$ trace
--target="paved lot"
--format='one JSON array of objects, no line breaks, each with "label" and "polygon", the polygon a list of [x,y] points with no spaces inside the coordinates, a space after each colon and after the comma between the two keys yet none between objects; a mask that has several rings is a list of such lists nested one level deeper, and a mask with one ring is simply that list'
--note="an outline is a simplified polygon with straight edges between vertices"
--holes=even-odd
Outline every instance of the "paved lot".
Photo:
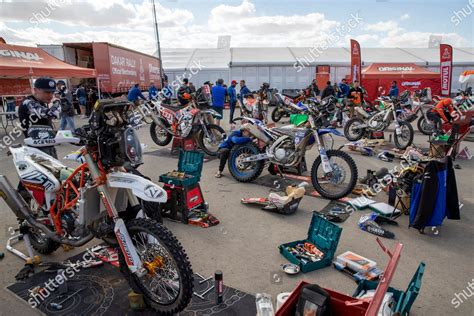
[{"label": "paved lot", "polygon": [[[213,178],[218,165],[217,159],[205,163],[201,184],[205,198],[210,203],[210,211],[221,221],[220,225],[207,229],[166,221],[166,225],[174,232],[185,248],[196,272],[211,276],[217,268],[224,271],[224,283],[251,293],[266,292],[275,297],[280,292],[290,291],[299,280],[306,280],[351,295],[357,285],[343,274],[330,267],[294,277],[279,274],[279,266],[287,261],[278,253],[278,244],[306,237],[313,210],[322,209],[329,201],[305,196],[297,213],[291,216],[282,216],[265,212],[258,209],[240,205],[240,197],[267,196],[269,188],[253,184],[241,184],[233,180],[226,169],[224,177],[220,179]],[[390,229],[397,235],[395,240],[382,240],[391,249],[398,241],[404,244],[402,256],[392,284],[395,288],[405,289],[421,260],[427,264],[421,291],[412,309],[413,315],[471,315],[474,307],[474,298],[469,298],[455,310],[451,302],[457,293],[462,292],[474,278],[472,266],[473,256],[474,199],[473,194],[474,161],[459,160],[462,169],[456,172],[460,198],[464,204],[460,221],[445,220],[439,236],[421,235],[416,231],[408,228],[408,217],[402,216],[399,220],[400,226]],[[356,225],[360,217],[364,212],[353,214],[342,226],[343,230],[337,254],[350,250],[375,260],[383,268],[387,262],[387,257],[377,245],[374,236],[360,230]],[[145,163],[139,170],[157,181],[158,175],[177,168],[177,158],[159,156],[168,151],[153,144],[146,127],[140,131],[141,141],[149,145],[144,156]],[[31,309],[2,288],[0,292],[0,315],[31,315]],[[17,258],[7,252],[5,258],[0,261],[0,283],[3,288],[14,281],[14,276],[24,264]],[[15,218],[4,202],[0,202],[0,243],[4,245],[8,235],[8,227],[15,226]],[[365,174],[366,169],[378,169],[383,166],[389,167],[395,164],[353,154],[361,174]],[[0,154],[0,170],[15,184],[17,178],[11,159],[3,150]],[[52,261],[65,259],[83,250],[77,249],[66,253],[61,250],[52,255],[43,257],[43,261]],[[68,145],[58,146],[59,157],[76,147]],[[427,137],[419,134],[415,138],[415,144],[426,144]],[[314,148],[307,156],[308,163],[312,163],[316,156]],[[383,193],[376,198],[381,201],[387,201],[387,196]],[[465,144],[474,152],[474,143]]]}]

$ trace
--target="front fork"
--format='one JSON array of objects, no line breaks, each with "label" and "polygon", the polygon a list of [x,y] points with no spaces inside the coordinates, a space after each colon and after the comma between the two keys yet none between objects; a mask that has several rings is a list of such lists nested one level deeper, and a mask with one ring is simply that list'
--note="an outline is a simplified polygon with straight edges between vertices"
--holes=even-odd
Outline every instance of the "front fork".
[{"label": "front fork", "polygon": [[[114,232],[121,250],[124,256],[127,265],[131,272],[139,276],[144,276],[147,272],[143,267],[143,265],[129,234],[124,221],[119,216],[109,192],[108,187],[104,184],[99,184],[97,187],[100,197],[107,211],[109,216],[114,222]],[[88,165],[92,177],[95,181],[100,183],[101,179],[101,175],[95,162],[89,154],[85,154],[85,159]],[[135,196],[130,202],[135,205],[138,201]]]},{"label": "front fork", "polygon": [[322,164],[323,170],[326,174],[332,172],[333,170],[331,163],[327,154],[322,140],[316,131],[313,136],[316,138],[319,154],[321,158],[321,162]]}]

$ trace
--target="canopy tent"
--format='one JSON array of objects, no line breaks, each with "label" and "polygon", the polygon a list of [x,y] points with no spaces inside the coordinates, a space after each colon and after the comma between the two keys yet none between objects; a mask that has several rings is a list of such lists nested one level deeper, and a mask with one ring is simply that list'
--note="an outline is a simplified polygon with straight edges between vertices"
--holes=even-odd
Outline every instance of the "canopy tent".
[{"label": "canopy tent", "polygon": [[473,83],[474,81],[474,70],[466,70],[461,74],[459,78],[459,82],[463,84],[466,83],[470,82]]},{"label": "canopy tent", "polygon": [[37,77],[46,76],[54,78],[92,78],[96,77],[96,73],[95,69],[83,68],[68,64],[48,54],[43,50],[39,48],[5,44],[0,42],[0,79],[2,84],[1,95],[24,95],[26,91],[31,90],[29,79]]},{"label": "canopy tent", "polygon": [[407,90],[413,91],[425,88],[430,87],[434,96],[440,94],[441,88],[441,81],[439,73],[433,72],[419,66],[413,63],[375,63],[363,69],[362,74],[362,84],[367,92],[369,100],[373,100],[382,95],[388,95],[392,81],[397,81],[400,92]]}]

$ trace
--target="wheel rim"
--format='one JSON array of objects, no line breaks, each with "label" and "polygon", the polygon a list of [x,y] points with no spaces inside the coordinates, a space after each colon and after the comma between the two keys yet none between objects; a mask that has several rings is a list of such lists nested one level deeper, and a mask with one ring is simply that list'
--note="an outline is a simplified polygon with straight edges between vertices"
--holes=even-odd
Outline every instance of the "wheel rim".
[{"label": "wheel rim", "polygon": [[223,134],[218,130],[211,128],[208,129],[209,137],[204,134],[203,135],[203,144],[206,148],[208,150],[211,152],[217,152],[219,146],[223,139]]},{"label": "wheel rim", "polygon": [[400,128],[400,135],[396,135],[398,143],[403,147],[404,146],[408,146],[409,143],[411,138],[411,132],[407,125],[401,125]]},{"label": "wheel rim", "polygon": [[362,130],[359,128],[357,128],[361,125],[362,125],[359,121],[355,121],[348,129],[349,131],[349,135],[351,138],[355,138],[359,137],[362,133]]},{"label": "wheel rim", "polygon": [[140,232],[132,235],[132,240],[136,248],[138,254],[144,266],[148,273],[140,277],[141,283],[145,290],[149,293],[153,300],[161,304],[166,305],[172,304],[178,297],[181,290],[179,271],[173,258],[166,247],[165,247],[152,235],[145,232]]},{"label": "wheel rim", "polygon": [[247,157],[251,156],[255,154],[250,148],[243,148],[239,150],[239,151],[235,153],[233,158],[231,161],[231,167],[236,176],[240,178],[246,177],[254,173],[257,168],[257,162],[242,162],[243,159]]},{"label": "wheel rim", "polygon": [[155,134],[157,138],[160,142],[164,142],[166,141],[168,136],[168,132],[165,129],[158,125],[156,125],[155,130]]},{"label": "wheel rim", "polygon": [[332,195],[337,195],[341,194],[346,191],[351,182],[352,176],[352,171],[348,162],[342,158],[337,156],[333,156],[329,158],[331,166],[333,170],[329,173],[325,173],[322,166],[322,163],[319,164],[316,173],[317,180],[319,185],[323,191],[331,194]]},{"label": "wheel rim", "polygon": [[430,133],[428,132],[432,132],[434,128],[434,124],[432,122],[425,120],[423,120],[421,126],[424,131]]}]

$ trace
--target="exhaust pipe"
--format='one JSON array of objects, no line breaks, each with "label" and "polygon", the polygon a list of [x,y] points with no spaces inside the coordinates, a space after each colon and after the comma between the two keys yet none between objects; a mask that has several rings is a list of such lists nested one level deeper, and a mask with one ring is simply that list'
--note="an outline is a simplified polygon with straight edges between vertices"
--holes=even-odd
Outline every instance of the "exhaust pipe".
[{"label": "exhaust pipe", "polygon": [[84,245],[95,237],[90,233],[86,236],[80,239],[75,240],[71,240],[68,238],[59,236],[55,232],[50,230],[47,226],[37,221],[30,212],[30,209],[23,198],[11,184],[7,177],[3,175],[0,175],[0,197],[2,197],[13,212],[21,220],[26,220],[29,225],[43,232],[49,238],[58,243],[69,245],[73,247],[78,247]]}]

